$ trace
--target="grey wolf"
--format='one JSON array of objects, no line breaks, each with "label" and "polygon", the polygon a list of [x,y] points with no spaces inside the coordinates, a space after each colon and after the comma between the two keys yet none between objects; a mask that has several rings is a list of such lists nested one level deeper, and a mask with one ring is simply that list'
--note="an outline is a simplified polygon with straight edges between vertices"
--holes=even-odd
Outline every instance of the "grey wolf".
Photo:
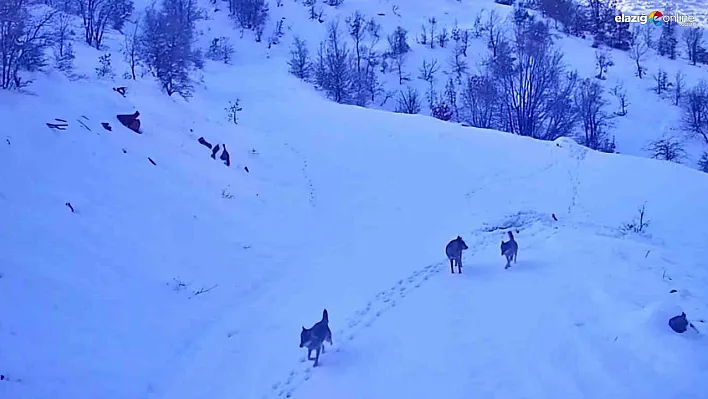
[{"label": "grey wolf", "polygon": [[461,274],[462,260],[462,251],[468,249],[468,247],[461,237],[457,236],[456,238],[448,243],[445,250],[447,256],[450,261],[451,273],[455,274],[454,273],[454,265],[457,264],[459,274]]},{"label": "grey wolf", "polygon": [[518,250],[518,245],[514,238],[513,234],[510,230],[508,233],[509,241],[505,242],[502,239],[501,246],[501,255],[505,256],[507,260],[507,265],[506,263],[505,269],[509,269],[512,258],[515,264]]},{"label": "grey wolf", "polygon": [[[308,350],[308,360],[314,360],[314,365],[312,366],[317,368],[320,352],[325,353],[324,342],[328,342],[332,346],[332,336],[331,331],[328,325],[329,320],[328,317],[328,313],[326,309],[324,309],[322,319],[309,329],[302,326],[300,348],[306,347]],[[317,351],[314,359],[310,356],[313,350]]]}]

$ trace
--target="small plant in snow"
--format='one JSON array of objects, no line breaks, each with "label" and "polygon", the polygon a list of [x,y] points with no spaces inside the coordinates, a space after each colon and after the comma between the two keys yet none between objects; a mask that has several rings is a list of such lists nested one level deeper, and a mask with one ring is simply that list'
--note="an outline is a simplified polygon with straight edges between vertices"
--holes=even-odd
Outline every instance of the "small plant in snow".
[{"label": "small plant in snow", "polygon": [[441,48],[445,48],[450,39],[448,33],[447,28],[442,28],[441,32],[440,33],[437,38],[438,40],[439,45]]},{"label": "small plant in snow", "polygon": [[180,291],[186,289],[190,284],[184,281],[179,278],[173,278],[173,281],[172,286],[175,291]]},{"label": "small plant in snow", "polygon": [[627,223],[623,226],[622,230],[626,232],[640,233],[645,233],[648,226],[649,226],[650,222],[646,217],[646,202],[638,210],[639,215],[631,222]]},{"label": "small plant in snow", "polygon": [[54,55],[55,57],[55,67],[59,70],[65,73],[70,74],[74,71],[74,65],[75,55],[72,43],[68,43],[64,45],[63,54],[56,50]]},{"label": "small plant in snow", "polygon": [[234,47],[229,41],[229,37],[221,37],[213,39],[207,52],[206,57],[214,61],[223,61],[225,64],[229,64],[231,62],[234,51]]},{"label": "small plant in snow", "polygon": [[111,53],[107,53],[99,57],[99,67],[95,68],[98,78],[106,78],[113,79],[115,76],[112,66],[111,61]]},{"label": "small plant in snow", "polygon": [[228,114],[228,120],[234,123],[234,124],[238,124],[238,112],[242,111],[242,109],[239,105],[240,100],[236,98],[235,102],[229,102],[229,106],[225,108]]},{"label": "small plant in snow", "polygon": [[276,45],[280,43],[280,39],[284,36],[283,26],[284,22],[284,20],[280,19],[276,24],[275,30],[268,40],[268,48],[272,48],[272,45]]},{"label": "small plant in snow", "polygon": [[397,5],[393,5],[392,8],[392,13],[396,16],[400,18],[401,16],[401,14],[397,11],[399,10],[399,6]]},{"label": "small plant in snow", "polygon": [[230,200],[235,198],[235,196],[225,189],[222,189],[222,194],[221,192],[222,198]]}]

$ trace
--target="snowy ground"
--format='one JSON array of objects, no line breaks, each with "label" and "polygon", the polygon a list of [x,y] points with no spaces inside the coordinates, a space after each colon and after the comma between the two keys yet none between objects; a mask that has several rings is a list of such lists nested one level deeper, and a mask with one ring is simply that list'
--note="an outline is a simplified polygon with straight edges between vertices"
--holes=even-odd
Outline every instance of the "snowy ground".
[{"label": "snowy ground", "polygon": [[[708,273],[702,261],[708,255],[705,208],[708,176],[690,168],[636,157],[591,153],[567,140],[550,143],[438,122],[423,116],[408,116],[333,104],[287,74],[284,62],[264,62],[265,50],[238,53],[234,67],[208,64],[203,86],[189,103],[164,96],[150,83],[129,84],[127,99],[112,91],[113,82],[71,82],[56,74],[39,78],[28,94],[0,92],[0,117],[6,124],[0,147],[0,316],[0,398],[158,398],[162,399],[299,397],[306,398],[452,397],[547,398],[704,397],[708,384],[707,303]],[[328,308],[335,346],[321,357],[321,368],[313,369],[298,346],[300,326],[311,327]],[[444,245],[460,233],[469,244],[462,276],[449,274]],[[518,229],[519,262],[507,271],[498,246],[508,229]],[[665,322],[683,309],[704,334],[673,334]],[[213,143],[225,143],[231,154],[231,168],[209,158],[209,150],[196,142],[201,135]],[[650,224],[645,235],[621,231],[645,201]],[[144,135],[137,135],[119,125],[114,115],[140,110]],[[225,121],[223,107],[237,97],[243,107],[237,126]],[[69,121],[67,131],[49,130],[44,124],[58,118]],[[83,73],[92,72],[93,56],[86,55]],[[105,131],[99,123],[110,122],[114,131]]]}]

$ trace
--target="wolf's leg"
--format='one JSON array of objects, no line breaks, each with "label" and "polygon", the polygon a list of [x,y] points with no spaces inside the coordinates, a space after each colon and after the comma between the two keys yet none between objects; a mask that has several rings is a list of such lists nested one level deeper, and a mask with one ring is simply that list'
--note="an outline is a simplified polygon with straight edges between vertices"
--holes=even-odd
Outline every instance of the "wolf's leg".
[{"label": "wolf's leg", "polygon": [[325,353],[325,346],[323,343],[321,346],[321,352],[324,353]]},{"label": "wolf's leg", "polygon": [[519,250],[515,251],[514,256],[514,263],[517,263],[517,257],[518,251]]},{"label": "wolf's leg", "polygon": [[315,360],[311,357],[312,349],[308,349],[308,360]]},{"label": "wolf's leg", "polygon": [[318,366],[318,362],[320,353],[320,348],[322,347],[318,347],[316,350],[316,358],[315,356],[313,367],[317,367]]},{"label": "wolf's leg", "polygon": [[451,273],[454,274],[454,262],[453,264],[454,260],[452,259],[450,259],[450,261]]},{"label": "wolf's leg", "polygon": [[461,270],[462,266],[461,259],[460,257],[457,261],[458,271],[459,274],[462,274]]}]

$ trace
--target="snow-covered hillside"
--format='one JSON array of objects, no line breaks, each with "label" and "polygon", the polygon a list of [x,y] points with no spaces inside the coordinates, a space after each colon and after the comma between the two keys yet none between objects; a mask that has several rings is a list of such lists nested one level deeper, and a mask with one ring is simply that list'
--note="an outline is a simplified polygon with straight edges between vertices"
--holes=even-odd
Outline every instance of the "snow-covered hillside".
[{"label": "snow-covered hillside", "polygon": [[[27,92],[0,91],[0,118],[5,121],[0,154],[0,397],[13,399],[66,398],[194,398],[339,397],[343,398],[438,397],[562,398],[587,397],[703,398],[708,387],[707,332],[708,271],[702,261],[708,255],[705,204],[708,176],[687,166],[637,157],[592,152],[566,138],[548,142],[444,122],[422,115],[406,115],[333,103],[287,72],[287,47],[238,40],[223,14],[201,23],[205,44],[214,36],[233,35],[236,49],[231,66],[209,61],[191,100],[165,96],[148,77],[136,80],[68,79],[61,73],[38,74]],[[328,309],[334,342],[314,369],[298,346],[300,329],[319,321],[323,307]],[[278,9],[301,35],[323,35],[323,25],[306,19],[301,4],[287,2]],[[462,275],[450,275],[444,245],[459,234],[468,242]],[[505,271],[498,244],[509,229],[515,231],[520,248],[518,262]],[[99,51],[77,44],[77,74],[93,76]],[[701,333],[674,334],[667,326],[668,319],[684,311]],[[404,7],[423,16],[463,6],[451,1],[443,7],[414,2]],[[390,9],[392,3],[349,0],[341,11]],[[124,38],[113,32],[106,39],[119,75],[125,68],[118,53]],[[115,116],[140,111],[141,136],[121,126]],[[231,155],[229,167],[196,140],[225,145]],[[640,234],[631,230],[644,204],[649,223]],[[239,99],[238,125],[228,120],[225,107]],[[58,119],[67,121],[66,131],[47,128]],[[111,88],[127,86],[125,99]]]}]

